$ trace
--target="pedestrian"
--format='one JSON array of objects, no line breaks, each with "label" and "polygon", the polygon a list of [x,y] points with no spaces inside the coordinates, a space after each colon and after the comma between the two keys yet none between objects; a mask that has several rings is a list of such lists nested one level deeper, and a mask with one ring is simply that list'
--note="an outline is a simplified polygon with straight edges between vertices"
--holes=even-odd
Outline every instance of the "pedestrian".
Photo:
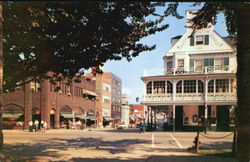
[{"label": "pedestrian", "polygon": [[38,131],[39,121],[37,120],[36,119],[34,123],[35,127],[35,132],[37,132]]},{"label": "pedestrian", "polygon": [[44,132],[46,132],[47,126],[47,122],[45,121],[43,125]]},{"label": "pedestrian", "polygon": [[29,121],[29,132],[32,132],[33,130],[33,122],[31,121]]},{"label": "pedestrian", "polygon": [[45,131],[44,130],[44,122],[45,121],[41,120],[41,126],[40,124],[41,132]]}]

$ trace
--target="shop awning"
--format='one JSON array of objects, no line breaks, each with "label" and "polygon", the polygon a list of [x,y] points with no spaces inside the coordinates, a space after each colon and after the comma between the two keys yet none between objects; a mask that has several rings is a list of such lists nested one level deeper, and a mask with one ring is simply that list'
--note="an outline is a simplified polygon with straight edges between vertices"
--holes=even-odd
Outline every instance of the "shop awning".
[{"label": "shop awning", "polygon": [[86,115],[80,114],[78,115],[77,113],[76,117],[82,119],[86,119]]},{"label": "shop awning", "polygon": [[3,113],[2,116],[2,118],[18,118],[22,115],[24,114],[22,113]]},{"label": "shop awning", "polygon": [[107,121],[113,121],[114,119],[110,117],[105,117],[103,118]]},{"label": "shop awning", "polygon": [[92,120],[96,120],[96,117],[94,116],[86,116],[86,119]]},{"label": "shop awning", "polygon": [[87,90],[84,89],[82,90],[83,94],[88,94],[93,96],[97,96],[98,95],[94,92]]},{"label": "shop awning", "polygon": [[75,116],[74,115],[70,113],[70,114],[63,113],[59,114],[65,118],[74,118]]}]

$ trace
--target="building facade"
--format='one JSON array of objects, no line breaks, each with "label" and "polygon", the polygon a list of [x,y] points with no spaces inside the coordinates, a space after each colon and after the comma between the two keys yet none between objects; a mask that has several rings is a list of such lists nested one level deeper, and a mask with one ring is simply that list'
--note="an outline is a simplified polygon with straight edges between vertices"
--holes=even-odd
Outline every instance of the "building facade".
[{"label": "building facade", "polygon": [[139,104],[131,104],[130,107],[129,118],[130,116],[130,125],[134,125],[142,123],[144,123],[145,115],[145,109],[144,107],[146,106]]},{"label": "building facade", "polygon": [[85,74],[85,76],[96,80],[96,89],[100,90],[100,94],[99,98],[101,98],[99,105],[100,105],[100,109],[102,110],[102,123],[104,127],[108,126],[113,127],[116,125],[120,124],[121,120],[121,100],[122,94],[121,96],[122,88],[122,83],[121,79],[114,74],[110,72],[106,72],[102,74],[92,73]]},{"label": "building facade", "polygon": [[46,121],[48,125],[48,128],[60,128],[65,126],[66,122],[74,123],[76,120],[80,120],[84,126],[91,126],[95,127],[99,116],[99,110],[95,106],[98,99],[95,90],[95,81],[87,79],[83,76],[80,83],[74,83],[74,82],[70,85],[63,81],[59,82],[55,84],[50,83],[49,80],[42,80],[38,82],[31,82],[22,86],[16,88],[14,92],[11,92],[3,94],[3,122],[4,128],[24,128],[28,129],[28,121],[33,120]]},{"label": "building facade", "polygon": [[156,112],[160,110],[164,110],[167,120],[171,126],[171,129],[178,130],[195,130],[203,128],[210,130],[229,130],[234,127],[235,115],[235,109],[237,101],[236,84],[236,71],[237,67],[236,56],[236,50],[234,43],[231,39],[222,37],[214,30],[214,27],[211,23],[207,28],[197,29],[192,36],[193,29],[189,27],[193,24],[189,20],[194,16],[192,13],[197,11],[186,11],[187,21],[186,26],[187,26],[185,35],[175,37],[171,39],[172,46],[163,58],[164,62],[163,74],[156,76],[144,76],[142,77],[145,87],[144,95],[142,103],[148,107],[149,116],[152,118],[151,122],[154,128],[156,125]]}]

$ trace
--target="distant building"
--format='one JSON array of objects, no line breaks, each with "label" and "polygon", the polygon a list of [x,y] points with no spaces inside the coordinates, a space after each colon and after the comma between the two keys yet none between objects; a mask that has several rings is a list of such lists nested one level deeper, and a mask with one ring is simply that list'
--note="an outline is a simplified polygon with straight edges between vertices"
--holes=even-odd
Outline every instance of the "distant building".
[{"label": "distant building", "polygon": [[128,127],[129,123],[130,107],[129,102],[128,100],[129,96],[125,94],[122,94],[122,100],[121,115],[121,123],[127,125]]},{"label": "distant building", "polygon": [[15,88],[15,90],[11,92],[3,94],[3,104],[2,108],[3,116],[3,127],[7,129],[18,128],[29,128],[28,122],[32,119],[33,120],[46,121],[48,124],[48,128],[60,128],[65,126],[68,121],[72,123],[76,121],[81,120],[83,125],[96,127],[96,123],[98,122],[100,110],[96,108],[96,103],[98,99],[95,90],[95,81],[86,79],[85,77],[81,77],[81,83],[75,83],[73,82],[71,86],[65,81],[57,82],[56,85],[50,83],[49,80],[42,80],[38,82],[31,82],[21,86]]},{"label": "distant building", "polygon": [[144,105],[137,104],[134,104],[130,105],[130,111],[129,115],[130,119],[130,125],[133,125],[142,123],[145,118],[145,114]]},{"label": "distant building", "polygon": [[[194,34],[192,36],[193,28],[187,28],[184,35],[175,37],[171,39],[172,46],[164,57],[164,69],[163,67],[164,74],[156,76],[154,74],[142,77],[145,87],[143,103],[147,108],[151,117],[155,116],[160,110],[164,110],[166,117],[169,117],[169,124],[176,130],[196,130],[200,128],[206,128],[209,130],[229,130],[234,128],[235,114],[235,107],[237,103],[236,82],[236,71],[237,67],[236,56],[236,48],[232,39],[221,37],[215,30],[214,32],[214,25],[210,24],[205,28],[195,30]],[[186,11],[187,18],[187,22],[186,26],[190,26],[193,24],[189,20],[194,16],[193,11]],[[156,121],[152,120],[153,123],[156,128]]]},{"label": "distant building", "polygon": [[93,73],[85,74],[85,76],[96,79],[96,88],[99,93],[100,91],[100,96],[101,100],[99,104],[102,110],[103,123],[103,126],[112,126],[120,124],[121,120],[121,103],[122,83],[121,79],[114,74],[110,72],[105,72],[107,73],[99,74],[95,74],[95,77]]}]

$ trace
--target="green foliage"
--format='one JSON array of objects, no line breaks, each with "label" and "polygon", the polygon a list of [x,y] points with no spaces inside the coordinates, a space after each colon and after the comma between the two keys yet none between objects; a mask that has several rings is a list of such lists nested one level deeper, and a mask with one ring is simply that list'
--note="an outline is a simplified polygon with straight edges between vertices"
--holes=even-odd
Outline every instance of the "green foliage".
[{"label": "green foliage", "polygon": [[[18,82],[29,79],[38,79],[48,77],[47,72],[53,72],[53,78],[63,78],[67,77],[70,81],[80,69],[87,69],[94,66],[97,67],[104,64],[108,60],[120,60],[125,57],[129,62],[134,57],[138,56],[141,52],[155,50],[155,45],[151,46],[138,42],[143,38],[166,29],[168,25],[162,23],[165,16],[172,15],[180,18],[173,9],[169,9],[162,15],[156,13],[156,7],[165,7],[165,3],[161,2],[103,2],[99,1],[91,2],[81,2],[77,1],[71,2],[59,2],[55,1],[47,2],[30,2],[4,2],[3,10],[4,20],[4,75],[5,89],[11,88]],[[167,8],[176,8],[178,4],[174,3]]]}]

